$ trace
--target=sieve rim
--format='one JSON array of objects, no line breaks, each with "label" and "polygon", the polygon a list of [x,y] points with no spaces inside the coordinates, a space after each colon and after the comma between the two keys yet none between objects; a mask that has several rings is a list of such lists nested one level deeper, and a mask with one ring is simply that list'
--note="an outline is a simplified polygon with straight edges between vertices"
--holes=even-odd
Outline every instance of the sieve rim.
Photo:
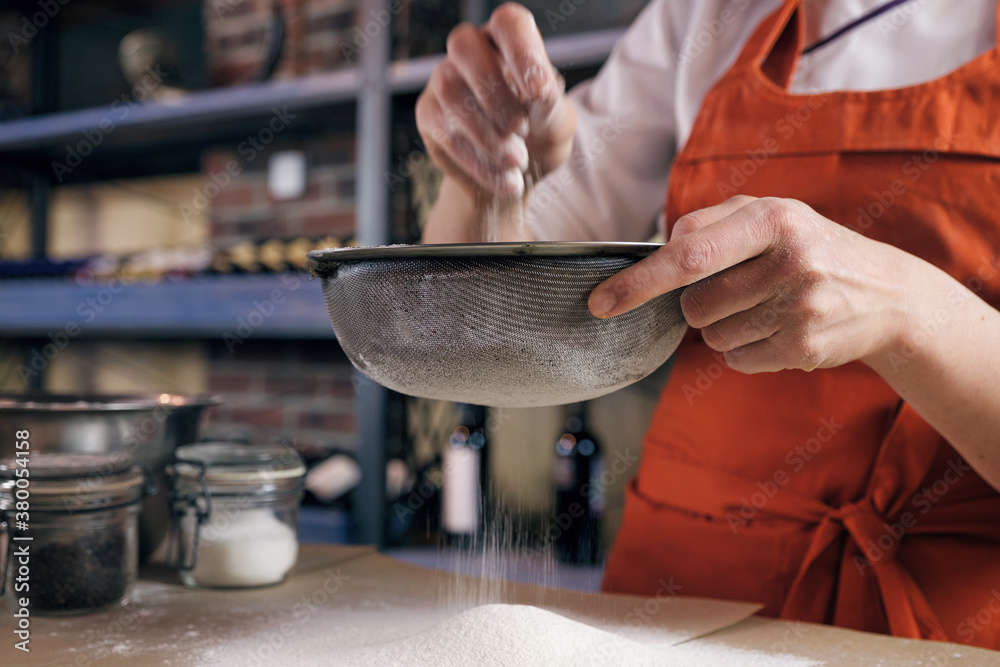
[{"label": "sieve rim", "polygon": [[361,247],[331,248],[311,251],[306,255],[322,268],[353,262],[377,260],[442,258],[511,257],[645,257],[659,249],[664,244],[635,242],[500,242],[496,243],[477,243],[369,246]]}]

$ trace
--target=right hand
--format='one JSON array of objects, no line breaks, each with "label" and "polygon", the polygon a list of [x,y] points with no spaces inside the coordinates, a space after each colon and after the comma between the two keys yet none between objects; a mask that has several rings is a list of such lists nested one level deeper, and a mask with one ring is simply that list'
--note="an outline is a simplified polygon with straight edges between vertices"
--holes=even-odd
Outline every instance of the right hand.
[{"label": "right hand", "polygon": [[432,159],[445,174],[459,183],[476,202],[489,202],[497,198],[519,200],[527,194],[525,174],[531,175],[527,182],[535,182],[568,159],[576,124],[576,115],[562,79],[548,59],[542,38],[531,12],[519,4],[507,3],[496,9],[485,26],[459,25],[449,34],[446,57],[434,70],[416,105],[417,126]]}]

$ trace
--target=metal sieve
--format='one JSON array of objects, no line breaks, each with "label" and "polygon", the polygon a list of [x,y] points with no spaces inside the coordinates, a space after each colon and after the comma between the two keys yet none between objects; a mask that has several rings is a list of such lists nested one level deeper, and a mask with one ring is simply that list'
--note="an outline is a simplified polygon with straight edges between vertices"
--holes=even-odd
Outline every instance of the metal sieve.
[{"label": "metal sieve", "polygon": [[499,407],[521,407],[565,404],[598,397],[642,379],[664,363],[677,347],[687,327],[679,306],[679,290],[654,298],[637,309],[609,319],[595,318],[586,307],[589,294],[599,283],[658,249],[658,244],[630,243],[571,243],[559,242],[390,246],[318,250],[308,255],[318,264],[313,274],[321,278],[328,312],[338,340],[355,367],[376,382],[403,394]]}]

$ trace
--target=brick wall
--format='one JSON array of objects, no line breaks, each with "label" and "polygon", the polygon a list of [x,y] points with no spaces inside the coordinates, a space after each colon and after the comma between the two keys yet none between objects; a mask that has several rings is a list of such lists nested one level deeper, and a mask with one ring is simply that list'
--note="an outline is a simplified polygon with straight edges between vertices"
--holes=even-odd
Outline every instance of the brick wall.
[{"label": "brick wall", "polygon": [[[335,236],[346,239],[355,235],[355,141],[353,132],[327,128],[324,133],[292,136],[299,128],[293,125],[288,133],[277,133],[261,152],[241,153],[238,146],[214,148],[202,154],[202,173],[208,183],[213,174],[223,174],[234,162],[238,167],[221,188],[206,189],[212,244],[224,248],[238,241]],[[222,395],[226,402],[207,416],[206,436],[254,441],[287,440],[311,457],[336,448],[353,449],[356,443],[355,401],[349,362],[335,342],[250,340],[232,352],[222,343],[213,344],[209,353],[208,390]],[[352,38],[359,0],[279,0],[286,23],[285,46],[273,78],[284,79],[327,71],[346,64],[341,43]],[[270,21],[271,0],[204,0],[207,63],[212,85],[221,86],[243,83],[259,71],[263,60],[265,35]],[[270,197],[266,185],[268,157],[275,151],[291,149],[302,150],[307,158],[307,189],[300,199],[277,201]]]},{"label": "brick wall", "polygon": [[231,353],[224,344],[214,344],[209,353],[208,390],[225,397],[225,403],[206,414],[205,438],[238,439],[259,442],[288,440],[309,457],[319,456],[333,449],[354,449],[356,445],[356,410],[350,363],[334,341],[297,342],[248,340]]},{"label": "brick wall", "polygon": [[[240,240],[261,240],[272,238],[318,237],[333,235],[346,239],[355,235],[355,143],[353,135],[330,134],[305,142],[276,140],[249,163],[235,150],[219,149],[206,152],[203,157],[203,174],[224,174],[227,166],[235,162],[242,170],[209,201],[211,237],[216,245],[224,247]],[[308,166],[307,187],[303,198],[277,202],[269,196],[266,183],[268,156],[275,150],[301,149],[306,155]]]},{"label": "brick wall", "polygon": [[[278,0],[285,22],[286,35],[282,57],[275,72],[275,78],[289,78],[330,70],[345,64],[346,58],[342,44],[350,43],[360,0]],[[207,60],[210,78],[214,85],[229,85],[247,80],[260,70],[264,59],[266,36],[272,21],[271,12],[272,0],[205,0],[204,9]]]}]

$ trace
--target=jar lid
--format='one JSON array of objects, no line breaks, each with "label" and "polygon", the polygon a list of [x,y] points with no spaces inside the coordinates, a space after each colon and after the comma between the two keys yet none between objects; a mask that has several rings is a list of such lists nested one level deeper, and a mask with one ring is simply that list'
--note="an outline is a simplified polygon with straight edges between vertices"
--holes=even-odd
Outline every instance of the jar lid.
[{"label": "jar lid", "polygon": [[[59,453],[32,453],[28,456],[12,457],[0,461],[0,510],[14,509],[18,490],[27,490],[30,495],[32,511],[71,513],[113,508],[134,503],[153,490],[149,488],[149,481],[141,468],[132,464],[131,456],[123,453],[107,455]],[[24,475],[17,472],[26,469],[28,473]]]},{"label": "jar lid", "polygon": [[170,467],[176,478],[191,481],[198,480],[201,476],[212,491],[213,486],[225,487],[241,485],[272,484],[286,480],[293,481],[301,479],[305,475],[306,467],[302,458],[292,447],[280,445],[247,445],[225,442],[207,442],[178,447]]}]

